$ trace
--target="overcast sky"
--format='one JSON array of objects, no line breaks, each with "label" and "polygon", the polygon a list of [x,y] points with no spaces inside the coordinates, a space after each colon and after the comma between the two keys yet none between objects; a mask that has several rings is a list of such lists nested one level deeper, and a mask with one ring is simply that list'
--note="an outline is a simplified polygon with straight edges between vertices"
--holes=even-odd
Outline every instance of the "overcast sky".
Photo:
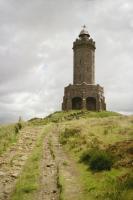
[{"label": "overcast sky", "polygon": [[44,0],[0,0],[0,123],[12,122],[18,120],[20,115],[24,119],[28,119],[34,117],[42,117],[54,111],[61,109],[61,104],[65,86],[72,82],[73,62],[72,42],[78,37],[82,25],[86,24],[88,30],[91,36],[96,42],[96,83],[104,86],[107,108],[109,110],[127,113],[133,113],[133,0]]}]

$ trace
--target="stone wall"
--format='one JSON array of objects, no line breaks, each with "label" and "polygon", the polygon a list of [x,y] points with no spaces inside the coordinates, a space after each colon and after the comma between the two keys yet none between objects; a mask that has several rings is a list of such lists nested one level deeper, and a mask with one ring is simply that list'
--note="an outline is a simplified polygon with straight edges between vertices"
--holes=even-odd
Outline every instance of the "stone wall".
[{"label": "stone wall", "polygon": [[74,84],[80,84],[84,82],[86,82],[88,84],[94,84],[95,82],[95,44],[92,39],[78,39],[73,43],[74,59],[74,74],[73,81],[74,79]]},{"label": "stone wall", "polygon": [[88,85],[85,83],[84,83],[80,85],[70,85],[66,87],[65,86],[65,91],[63,99],[62,109],[65,110],[69,110],[73,109],[72,103],[74,98],[78,98],[77,97],[82,99],[82,105],[80,109],[88,109],[89,111],[89,107],[87,107],[87,98],[90,97],[96,100],[96,106],[94,110],[100,111],[102,110],[106,110],[105,97],[104,99],[103,92],[103,88],[99,85]]}]

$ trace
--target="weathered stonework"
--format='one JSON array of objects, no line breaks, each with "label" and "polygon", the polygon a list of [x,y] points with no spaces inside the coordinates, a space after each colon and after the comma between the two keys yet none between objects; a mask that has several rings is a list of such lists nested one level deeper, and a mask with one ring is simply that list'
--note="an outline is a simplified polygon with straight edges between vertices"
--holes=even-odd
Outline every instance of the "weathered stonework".
[{"label": "weathered stonework", "polygon": [[99,85],[95,85],[95,52],[96,46],[95,48],[95,43],[90,37],[89,33],[84,28],[80,33],[78,38],[73,44],[74,57],[73,76],[73,85],[70,84],[69,86],[65,87],[65,89],[62,106],[62,110],[81,109],[85,109],[93,111],[97,111],[106,110],[106,107],[103,88]]}]

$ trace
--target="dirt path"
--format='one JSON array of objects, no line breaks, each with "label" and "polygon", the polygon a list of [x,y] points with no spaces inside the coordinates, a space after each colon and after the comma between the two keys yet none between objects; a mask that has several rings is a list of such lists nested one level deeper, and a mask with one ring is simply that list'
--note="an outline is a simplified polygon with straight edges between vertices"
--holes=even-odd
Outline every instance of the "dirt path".
[{"label": "dirt path", "polygon": [[[78,171],[74,162],[64,151],[62,147],[59,142],[59,129],[57,125],[53,125],[53,126],[50,132],[46,134],[43,144],[43,157],[41,163],[40,169],[41,173],[40,178],[40,185],[39,190],[35,196],[34,195],[35,200],[57,200],[61,199],[61,195],[63,196],[63,200],[84,200],[83,190],[80,184]],[[42,129],[44,129],[44,125],[43,127],[27,127],[22,130],[20,134],[20,137],[16,145],[12,146],[4,155],[0,157],[0,200],[10,200],[10,195],[23,168],[25,164],[27,159],[31,153],[35,145],[37,139],[41,133]],[[63,187],[63,191],[61,191],[61,186]]]},{"label": "dirt path", "polygon": [[20,131],[20,136],[18,142],[13,146],[4,154],[1,156],[0,157],[0,200],[8,200],[12,190],[14,187],[16,183],[17,178],[19,175],[27,159],[35,145],[37,138],[41,132],[42,128],[43,127],[32,127],[34,128],[28,127],[26,127]]},{"label": "dirt path", "polygon": [[[64,151],[62,147],[59,143],[59,130],[57,126],[54,126],[53,130],[45,137],[44,146],[44,157],[43,157],[41,170],[42,174],[41,175],[39,196],[38,200],[59,200],[61,195],[63,196],[63,200],[82,200],[84,199],[83,195],[83,191],[81,186],[79,183],[79,176],[75,163],[68,156]],[[63,179],[63,189],[62,194],[60,194],[59,181],[61,179]]]},{"label": "dirt path", "polygon": [[59,198],[58,180],[58,164],[54,154],[52,144],[53,135],[54,134],[50,133],[48,134],[47,134],[44,140],[43,149],[43,158],[41,164],[41,175],[40,182],[39,195],[38,193],[36,199],[41,200],[58,200]]}]

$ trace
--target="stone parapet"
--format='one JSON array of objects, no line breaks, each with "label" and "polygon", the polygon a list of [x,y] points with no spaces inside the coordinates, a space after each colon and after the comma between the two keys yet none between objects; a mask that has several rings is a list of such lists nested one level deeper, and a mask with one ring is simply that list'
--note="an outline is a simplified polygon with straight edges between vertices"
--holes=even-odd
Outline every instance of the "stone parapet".
[{"label": "stone parapet", "polygon": [[84,48],[86,46],[91,48],[95,50],[96,49],[95,42],[95,40],[94,42],[92,38],[87,38],[89,39],[81,39],[83,40],[79,39],[76,39],[75,43],[74,41],[73,44],[73,49],[78,48],[79,47],[80,49],[83,45]]}]

